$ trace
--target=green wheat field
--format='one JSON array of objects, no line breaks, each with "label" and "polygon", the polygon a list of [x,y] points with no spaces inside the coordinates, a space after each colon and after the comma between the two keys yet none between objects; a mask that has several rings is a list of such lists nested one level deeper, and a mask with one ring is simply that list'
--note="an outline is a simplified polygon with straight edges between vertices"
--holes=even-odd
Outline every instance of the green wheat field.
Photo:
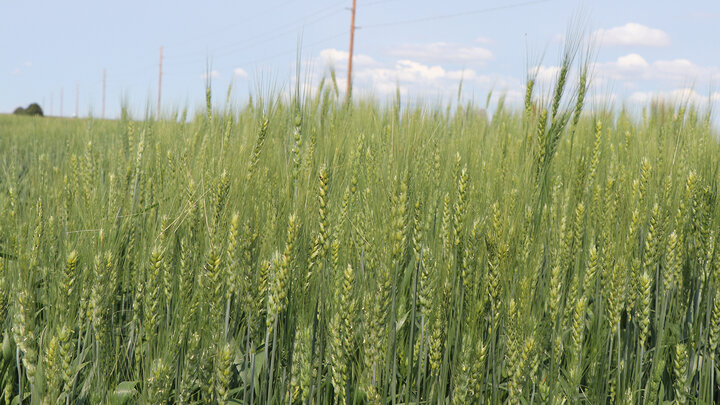
[{"label": "green wheat field", "polygon": [[524,107],[505,107],[501,96],[490,118],[475,104],[422,105],[395,97],[386,102],[358,98],[346,103],[331,75],[310,94],[254,96],[244,107],[134,120],[125,115],[116,121],[0,116],[0,318],[1,324],[0,401],[6,404],[595,404],[718,403],[720,395],[717,365],[720,334],[720,258],[718,193],[720,145],[708,111],[685,104],[654,103],[632,114],[617,103],[604,109],[585,105],[590,72],[567,54],[552,89],[542,93],[530,74]]}]

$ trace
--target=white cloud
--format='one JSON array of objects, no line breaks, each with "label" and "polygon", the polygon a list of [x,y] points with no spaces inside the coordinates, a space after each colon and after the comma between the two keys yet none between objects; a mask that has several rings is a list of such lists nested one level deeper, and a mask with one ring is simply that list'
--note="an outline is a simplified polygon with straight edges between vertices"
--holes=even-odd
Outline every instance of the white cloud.
[{"label": "white cloud", "polygon": [[475,42],[485,45],[489,45],[494,43],[494,40],[491,39],[487,37],[482,36],[475,38]]},{"label": "white cloud", "polygon": [[629,101],[636,104],[647,104],[650,99],[651,99],[652,95],[652,93],[648,92],[633,92],[629,97]]},{"label": "white cloud", "polygon": [[617,61],[617,66],[622,69],[635,71],[647,69],[649,65],[647,61],[641,56],[637,54],[633,53],[625,56],[619,57]]},{"label": "white cloud", "polygon": [[640,87],[638,83],[633,81],[626,81],[622,83],[623,88],[630,90],[636,90]]},{"label": "white cloud", "polygon": [[657,80],[671,82],[696,81],[715,81],[720,79],[720,68],[711,66],[699,66],[686,59],[660,60],[650,63],[638,54],[633,53],[621,57],[612,62],[599,63],[595,65],[595,71],[601,77],[606,77],[617,80]]},{"label": "white cloud", "polygon": [[[327,64],[334,66],[346,66],[349,58],[349,52],[331,48],[325,49],[320,52],[320,58]],[[373,65],[377,63],[372,57],[362,54],[353,54],[353,65],[358,66]]]},{"label": "white cloud", "polygon": [[208,72],[206,72],[201,75],[201,79],[206,80],[209,78],[215,79],[220,77],[220,75],[219,71],[215,70],[211,70],[208,74]]},{"label": "white cloud", "polygon": [[[535,88],[534,92],[535,96],[540,98],[547,97],[549,92],[554,92],[561,68],[561,66],[553,65],[541,65],[528,68],[528,76],[535,79]],[[579,83],[581,70],[576,67],[571,67],[567,73],[565,81],[565,94],[574,94]],[[587,88],[591,91],[603,91],[607,84],[607,80],[603,77],[599,77],[591,72],[588,81],[586,81]],[[523,89],[525,85],[523,82]],[[551,96],[555,94],[550,93]]]},{"label": "white cloud", "polygon": [[505,95],[505,99],[507,103],[518,104],[524,101],[524,92],[519,90],[509,90],[504,93]]},{"label": "white cloud", "polygon": [[248,74],[246,70],[238,67],[233,70],[233,73],[235,77],[248,78],[249,75]]},{"label": "white cloud", "polygon": [[714,92],[711,94],[702,94],[691,88],[679,88],[668,91],[642,92],[635,92],[630,95],[629,100],[634,103],[641,104],[646,104],[649,102],[654,100],[663,101],[675,104],[681,104],[688,103],[692,105],[703,107],[708,105],[708,102],[717,103],[720,99],[720,93]]},{"label": "white cloud", "polygon": [[613,93],[599,93],[593,94],[587,98],[587,103],[597,106],[610,106],[616,103],[618,98],[617,94]]},{"label": "white cloud", "polygon": [[21,66],[17,66],[11,71],[11,75],[18,75],[22,72],[28,68],[32,67],[32,62],[28,61],[25,61]]},{"label": "white cloud", "polygon": [[657,47],[668,46],[670,43],[670,38],[667,33],[659,29],[650,28],[638,23],[627,23],[626,25],[607,29],[600,29],[594,32],[594,36],[596,37],[600,44],[608,46],[648,46]]},{"label": "white cloud", "polygon": [[438,65],[434,66],[423,65],[423,64],[410,60],[399,60],[396,64],[396,72],[398,73],[398,77],[402,80],[410,81],[425,80],[433,80],[445,77],[446,73],[445,69]]},{"label": "white cloud", "polygon": [[464,46],[457,44],[442,42],[435,42],[427,44],[414,44],[402,45],[389,50],[388,53],[393,56],[425,62],[436,63],[452,63],[475,64],[484,65],[485,63],[494,59],[493,53],[485,48],[473,46]]},{"label": "white cloud", "polygon": [[547,84],[551,83],[555,80],[560,69],[560,66],[551,66],[539,65],[541,66],[536,66],[529,69],[528,72],[532,77],[534,75],[537,81],[543,84]]},{"label": "white cloud", "polygon": [[522,88],[521,83],[513,78],[483,75],[472,69],[461,69],[453,70],[447,69],[440,65],[428,65],[408,59],[398,60],[393,67],[376,67],[359,69],[355,75],[356,82],[354,86],[360,85],[381,94],[393,94],[399,86],[401,94],[411,93],[415,95],[440,95],[446,97],[452,97],[456,95],[461,79],[464,84],[464,93],[471,94],[476,91],[482,93],[494,88],[500,93],[504,92],[508,94]]},{"label": "white cloud", "polygon": [[615,62],[598,63],[594,65],[594,71],[601,77],[605,77],[616,80],[632,80],[648,78],[652,69],[650,64],[640,55],[633,53],[618,58]]},{"label": "white cloud", "polygon": [[[481,74],[476,68],[456,68],[444,60],[437,63],[424,62],[414,58],[403,57],[388,63],[377,60],[367,55],[360,55],[359,61],[353,72],[353,85],[355,94],[366,94],[370,96],[392,96],[398,91],[404,96],[421,97],[439,97],[443,99],[454,99],[457,95],[458,87],[462,79],[463,85],[463,95],[484,98],[485,93],[493,88],[496,94],[505,93],[508,100],[517,94],[521,95],[522,87],[520,81],[510,76]],[[328,63],[342,64],[339,69],[346,69],[347,52],[334,49],[326,49],[321,51],[314,63],[320,63],[321,59]],[[342,90],[347,86],[344,74],[338,74],[336,78],[338,87]]]},{"label": "white cloud", "polygon": [[464,69],[460,70],[452,71],[447,72],[447,78],[453,80],[472,80],[477,78],[477,74],[474,70],[470,69]]},{"label": "white cloud", "polygon": [[686,59],[676,59],[665,61],[657,61],[653,63],[653,74],[657,77],[662,79],[679,81],[680,80],[715,80],[720,79],[720,68],[711,66],[698,66]]},{"label": "white cloud", "polygon": [[363,69],[356,72],[356,77],[362,79],[366,79],[376,83],[394,83],[398,82],[402,84],[424,84],[431,85],[442,80],[448,80],[458,82],[461,78],[465,80],[473,80],[477,78],[477,74],[473,69],[451,70],[447,70],[439,65],[435,65],[431,66],[407,59],[396,61],[394,67],[390,68],[383,67]]}]

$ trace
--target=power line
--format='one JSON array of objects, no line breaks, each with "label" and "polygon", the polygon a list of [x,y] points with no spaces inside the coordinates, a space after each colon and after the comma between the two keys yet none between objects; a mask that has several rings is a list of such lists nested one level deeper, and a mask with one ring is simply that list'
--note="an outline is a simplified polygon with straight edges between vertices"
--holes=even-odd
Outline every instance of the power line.
[{"label": "power line", "polygon": [[367,7],[381,4],[385,4],[394,2],[399,0],[378,0],[363,4],[362,5],[363,7]]},{"label": "power line", "polygon": [[[246,59],[244,60],[240,60],[235,63],[235,66],[239,65],[243,65],[247,66],[260,64],[269,60],[273,59],[298,52],[298,47],[292,49],[288,49],[260,58],[250,60]],[[337,38],[346,36],[350,31],[346,30],[309,43],[303,44],[303,48],[307,49],[319,45],[326,43],[332,40]],[[176,73],[173,75],[177,75],[181,73]],[[225,67],[220,67],[223,69]]]},{"label": "power line", "polygon": [[[240,19],[231,24],[225,26],[214,31],[210,33],[206,33],[202,35],[196,36],[187,40],[172,42],[169,43],[171,48],[179,44],[186,45],[189,43],[196,42],[202,39],[211,37],[216,35],[221,34],[233,28],[235,28],[241,25],[241,23],[252,20],[257,17],[253,16],[249,16]],[[297,0],[287,0],[275,5],[271,5],[272,9],[275,10],[281,7],[283,7]]]},{"label": "power line", "polygon": [[[282,56],[299,52],[297,47],[293,49],[287,49],[283,51],[261,58],[245,62],[240,62],[246,65],[252,65],[261,63],[266,61],[272,59]],[[309,48],[315,46],[328,42],[339,37],[347,35],[350,31],[346,30],[323,38],[317,41],[312,42],[304,45],[304,46]]]},{"label": "power line", "polygon": [[[248,37],[236,42],[216,47],[207,51],[194,51],[183,54],[169,56],[166,58],[174,60],[196,59],[199,57],[207,57],[208,54],[214,54],[214,56],[225,56],[236,52],[263,44],[290,34],[295,34],[299,28],[314,24],[318,22],[324,21],[329,17],[344,11],[346,7],[337,5],[317,10],[304,16],[295,22],[290,24],[290,27],[284,30],[273,29]],[[216,53],[220,51],[220,55]]]},{"label": "power line", "polygon": [[[298,46],[283,51],[251,60],[244,58],[232,61],[224,57],[246,49],[255,47],[289,34],[297,32],[297,28],[324,21],[330,16],[345,10],[344,6],[335,6],[331,5],[307,15],[290,26],[284,25],[285,29],[281,31],[275,30],[257,34],[234,43],[214,48],[213,52],[224,51],[211,56],[222,57],[224,62],[220,64],[221,68],[231,63],[235,66],[257,64],[289,54],[298,52]],[[550,2],[551,0],[532,0],[512,4],[447,14],[366,25],[361,28],[375,28],[447,19],[515,8]],[[166,72],[173,76],[180,74],[185,75],[181,71],[185,71],[184,66],[190,67],[193,63],[179,61],[178,59],[187,58],[199,52],[192,52],[185,55],[164,55],[164,59],[172,59],[171,65],[178,67],[180,71]],[[339,37],[347,35],[350,31],[347,30],[325,37],[313,42],[301,46],[306,49],[330,41]],[[376,0],[360,5],[365,6],[383,5],[399,0]],[[145,67],[141,66],[131,69],[139,74],[147,71]],[[116,79],[108,79],[112,82],[124,82],[127,86],[127,81],[116,77]],[[158,78],[158,99],[160,99],[160,88],[162,79]],[[132,74],[133,82],[145,82]],[[160,69],[161,75],[167,74]],[[61,96],[60,106],[62,110],[62,97]],[[204,57],[209,57],[207,52]],[[127,72],[121,76],[126,76]]]},{"label": "power line", "polygon": [[345,10],[343,8],[321,16],[313,20],[299,24],[294,27],[278,33],[277,34],[259,41],[253,41],[250,39],[245,43],[252,41],[252,43],[241,47],[232,47],[232,50],[228,47],[226,52],[222,52],[216,55],[221,57],[233,54],[239,51],[255,47],[279,38],[297,33],[297,29],[325,20],[329,17]]},{"label": "power line", "polygon": [[[241,27],[244,22],[258,19],[256,14],[240,19],[233,23],[208,33],[202,34],[186,40],[170,42],[171,44],[171,48],[179,44],[185,46],[189,43],[193,43],[205,38],[210,38],[234,28]],[[302,20],[304,20],[338,7],[338,3],[345,3],[345,0],[335,0],[321,9],[319,9],[302,17],[299,24],[302,25]],[[271,10],[267,10],[266,14],[274,13],[279,9],[298,0],[287,0],[275,5],[270,5]],[[179,55],[166,55],[166,58],[177,58],[186,56],[188,54],[183,54]],[[270,34],[276,30],[265,32]],[[398,0],[384,0],[389,2]],[[341,10],[345,6],[340,6]],[[190,52],[194,54],[198,52]]]},{"label": "power line", "polygon": [[[227,63],[220,66],[215,66],[213,70],[225,71],[240,66],[256,66],[273,59],[288,55],[297,53],[300,48],[296,47],[294,48],[288,48],[273,54],[258,58],[252,59],[247,58],[245,59],[233,60],[231,65],[227,64]],[[349,32],[349,30],[345,30],[311,42],[302,44],[302,50],[307,50],[341,37],[345,37]],[[198,70],[189,71],[185,70],[181,71],[176,70],[172,72],[163,73],[163,76],[169,76],[176,79],[179,77],[188,77],[188,75],[194,75],[198,73]]]},{"label": "power line", "polygon": [[534,0],[532,1],[527,1],[503,6],[499,6],[456,13],[443,15],[423,17],[421,18],[395,21],[389,22],[366,25],[356,28],[361,28],[365,29],[410,24],[431,21],[454,18],[459,17],[486,13],[531,5],[545,3],[553,0]]},{"label": "power line", "polygon": [[[224,45],[207,52],[196,51],[178,55],[163,55],[163,59],[171,60],[173,66],[181,65],[189,65],[186,61],[196,60],[200,57],[207,58],[210,53],[222,50],[226,51],[212,56],[222,57],[234,54],[240,51],[251,48],[287,35],[296,33],[298,28],[324,21],[329,17],[346,10],[344,5],[338,5],[339,0],[321,8],[309,13],[290,25],[290,28],[280,32],[276,29],[252,36],[231,44]],[[150,78],[149,71],[154,67],[158,68],[156,63],[148,63],[117,75],[106,81],[114,83],[128,84],[128,80],[122,78],[129,77],[131,82],[138,84],[146,80],[138,80],[138,75],[146,75]],[[272,58],[298,51],[295,49],[281,52],[267,57]],[[321,39],[318,43],[326,42],[346,33],[346,32]],[[222,29],[226,30],[232,28],[239,24],[235,24]],[[290,0],[280,3],[284,5],[296,0]],[[398,0],[385,0],[389,2]],[[380,3],[379,0],[373,3]]]}]

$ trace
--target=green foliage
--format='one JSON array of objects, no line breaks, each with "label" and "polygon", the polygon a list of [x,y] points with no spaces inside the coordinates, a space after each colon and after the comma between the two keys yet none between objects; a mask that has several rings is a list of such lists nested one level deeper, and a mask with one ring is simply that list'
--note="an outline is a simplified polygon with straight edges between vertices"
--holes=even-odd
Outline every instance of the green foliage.
[{"label": "green foliage", "polygon": [[41,107],[36,103],[31,103],[25,111],[26,115],[37,116],[44,116],[43,111]]},{"label": "green foliage", "polygon": [[14,110],[13,114],[17,115],[40,116],[44,116],[43,111],[41,107],[36,103],[32,103],[26,108],[18,107]]},{"label": "green foliage", "polygon": [[720,144],[707,119],[693,107],[653,103],[642,120],[622,112],[581,113],[588,72],[581,66],[579,94],[570,93],[576,73],[568,56],[562,84],[538,102],[530,79],[524,107],[499,110],[489,121],[472,102],[455,110],[357,100],[347,105],[333,88],[320,87],[315,96],[303,100],[255,99],[241,110],[204,111],[193,120],[39,121],[1,116],[0,193],[0,375],[5,403],[154,403],[361,404],[394,403],[715,403],[720,333],[720,214],[717,202]]}]

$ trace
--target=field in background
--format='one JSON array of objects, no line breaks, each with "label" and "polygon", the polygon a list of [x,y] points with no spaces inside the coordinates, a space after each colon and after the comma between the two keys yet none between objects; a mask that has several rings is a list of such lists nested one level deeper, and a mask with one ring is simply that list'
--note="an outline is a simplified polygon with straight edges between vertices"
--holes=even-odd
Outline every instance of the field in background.
[{"label": "field in background", "polygon": [[716,233],[720,220],[717,201],[720,147],[707,115],[690,107],[654,104],[635,120],[622,110],[583,113],[586,73],[571,87],[561,71],[554,90],[543,103],[535,102],[531,77],[525,109],[515,112],[499,106],[489,121],[473,104],[455,108],[409,107],[400,100],[384,105],[369,101],[341,102],[333,85],[322,86],[315,96],[283,101],[270,97],[255,100],[239,111],[211,111],[187,120],[106,121],[0,117],[0,274],[2,342],[0,398],[6,403],[193,403],[512,403],[713,403],[718,401],[717,365],[720,330],[720,248]]}]

